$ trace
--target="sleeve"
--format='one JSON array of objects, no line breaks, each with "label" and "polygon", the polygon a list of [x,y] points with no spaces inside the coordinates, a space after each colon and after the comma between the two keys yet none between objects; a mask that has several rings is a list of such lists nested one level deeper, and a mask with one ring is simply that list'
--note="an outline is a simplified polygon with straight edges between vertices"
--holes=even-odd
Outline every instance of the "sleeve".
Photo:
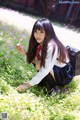
[{"label": "sleeve", "polygon": [[50,72],[54,65],[58,55],[58,49],[57,45],[55,45],[55,49],[53,57],[52,58],[53,46],[49,46],[47,52],[47,56],[45,60],[45,67],[42,66],[38,73],[29,81],[29,83],[32,87],[33,86],[37,84]]}]

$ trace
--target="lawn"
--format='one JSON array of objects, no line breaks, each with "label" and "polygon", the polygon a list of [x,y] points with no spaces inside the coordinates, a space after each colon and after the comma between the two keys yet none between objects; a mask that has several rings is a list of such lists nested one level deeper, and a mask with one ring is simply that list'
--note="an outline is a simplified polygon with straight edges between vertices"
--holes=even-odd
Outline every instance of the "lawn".
[{"label": "lawn", "polygon": [[16,47],[16,44],[22,39],[21,43],[23,44],[26,50],[27,50],[29,35],[30,34],[26,31],[21,31],[17,30],[14,26],[10,25],[6,25],[2,23],[0,23],[0,113],[2,112],[5,113],[6,111],[10,120],[79,120],[80,118],[80,77],[74,77],[73,81],[69,84],[70,85],[65,86],[65,90],[61,88],[57,94],[52,94],[49,98],[48,96],[44,94],[44,90],[43,89],[38,87],[39,86],[35,86],[29,89],[22,93],[17,92],[17,86],[22,83],[31,79],[36,73],[36,71],[33,65],[31,64],[27,64],[25,58],[21,55],[18,52],[15,47]]}]

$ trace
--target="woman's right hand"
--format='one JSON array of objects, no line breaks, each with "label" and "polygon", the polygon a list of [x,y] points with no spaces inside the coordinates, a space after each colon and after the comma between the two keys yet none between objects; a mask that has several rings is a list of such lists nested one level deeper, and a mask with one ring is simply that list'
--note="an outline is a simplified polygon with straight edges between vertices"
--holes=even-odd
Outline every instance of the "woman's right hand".
[{"label": "woman's right hand", "polygon": [[20,43],[19,42],[16,46],[17,49],[20,53],[23,49],[23,45]]},{"label": "woman's right hand", "polygon": [[26,55],[26,53],[25,49],[24,49],[22,44],[20,43],[19,42],[16,46],[17,49],[21,54]]}]

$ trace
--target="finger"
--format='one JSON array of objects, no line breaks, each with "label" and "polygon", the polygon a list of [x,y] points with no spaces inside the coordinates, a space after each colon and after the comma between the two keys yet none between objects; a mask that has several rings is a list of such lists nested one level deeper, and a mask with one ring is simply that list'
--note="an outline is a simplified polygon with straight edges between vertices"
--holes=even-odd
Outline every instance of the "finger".
[{"label": "finger", "polygon": [[23,46],[21,45],[23,44],[19,43],[15,46]]},{"label": "finger", "polygon": [[20,91],[24,90],[23,89],[21,85],[19,86],[18,86],[17,90]]}]

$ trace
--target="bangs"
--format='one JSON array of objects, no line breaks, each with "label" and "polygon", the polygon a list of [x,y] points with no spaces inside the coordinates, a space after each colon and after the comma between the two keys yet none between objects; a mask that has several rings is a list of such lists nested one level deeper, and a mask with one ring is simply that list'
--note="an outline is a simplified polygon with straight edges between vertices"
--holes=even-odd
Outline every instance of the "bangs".
[{"label": "bangs", "polygon": [[43,25],[39,22],[37,22],[34,27],[34,31],[37,30],[44,31],[44,29]]}]

